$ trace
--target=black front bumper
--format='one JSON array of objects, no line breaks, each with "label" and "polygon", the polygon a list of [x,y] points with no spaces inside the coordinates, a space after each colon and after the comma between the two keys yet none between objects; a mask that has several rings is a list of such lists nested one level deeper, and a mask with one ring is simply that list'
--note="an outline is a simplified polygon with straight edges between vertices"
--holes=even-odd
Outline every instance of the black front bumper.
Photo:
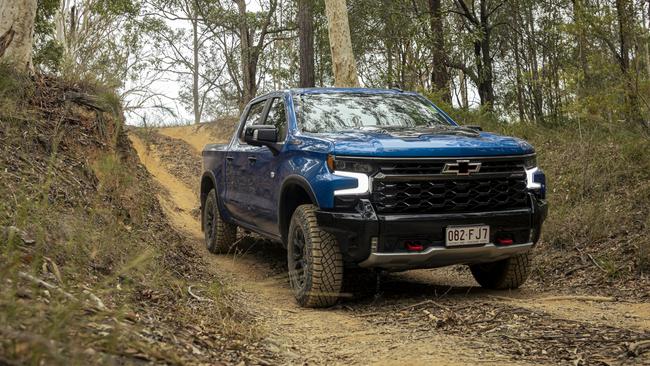
[{"label": "black front bumper", "polygon": [[[430,268],[456,264],[467,264],[497,261],[530,250],[538,242],[543,222],[547,214],[547,203],[530,194],[530,207],[516,210],[468,213],[405,215],[377,215],[368,200],[362,200],[353,212],[317,211],[317,217],[319,225],[337,237],[346,264],[355,266],[380,268],[396,270],[414,268]],[[490,244],[458,248],[446,248],[445,243],[445,230],[447,226],[481,224],[490,226]],[[422,246],[422,250],[415,252],[406,249],[406,243]],[[499,245],[502,239],[507,239],[511,244]]]}]

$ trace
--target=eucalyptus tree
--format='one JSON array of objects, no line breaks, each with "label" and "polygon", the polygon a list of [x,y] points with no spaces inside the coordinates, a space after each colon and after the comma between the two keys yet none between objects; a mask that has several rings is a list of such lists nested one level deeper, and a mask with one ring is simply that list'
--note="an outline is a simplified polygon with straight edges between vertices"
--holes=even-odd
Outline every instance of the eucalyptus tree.
[{"label": "eucalyptus tree", "polygon": [[32,57],[32,53],[34,38],[34,28],[37,9],[37,0],[0,0],[0,60],[10,63],[18,69],[25,71],[33,69]]},{"label": "eucalyptus tree", "polygon": [[352,47],[346,0],[325,0],[326,13],[328,21],[328,28],[332,61],[332,65],[335,85],[342,87],[354,87],[359,86],[356,63]]}]

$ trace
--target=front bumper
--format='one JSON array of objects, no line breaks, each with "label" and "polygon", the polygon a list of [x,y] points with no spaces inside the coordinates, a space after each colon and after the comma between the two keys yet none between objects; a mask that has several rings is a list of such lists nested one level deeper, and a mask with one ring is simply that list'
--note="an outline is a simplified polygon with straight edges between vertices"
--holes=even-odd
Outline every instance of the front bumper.
[{"label": "front bumper", "polygon": [[[421,268],[432,268],[458,264],[471,264],[498,261],[531,250],[539,239],[542,226],[547,214],[547,203],[530,194],[530,208],[504,211],[468,213],[407,215],[377,215],[369,201],[363,199],[354,212],[317,211],[317,217],[319,225],[336,236],[347,265],[390,270],[399,270]],[[449,248],[445,246],[445,228],[448,226],[481,224],[490,226],[490,243],[485,245]],[[423,250],[415,252],[406,249],[405,242],[422,244]],[[512,239],[512,245],[497,245],[499,238]]]}]

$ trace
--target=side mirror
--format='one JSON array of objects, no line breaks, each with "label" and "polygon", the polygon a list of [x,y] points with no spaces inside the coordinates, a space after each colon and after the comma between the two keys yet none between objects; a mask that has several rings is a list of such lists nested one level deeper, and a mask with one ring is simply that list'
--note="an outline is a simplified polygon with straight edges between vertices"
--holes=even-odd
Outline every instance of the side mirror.
[{"label": "side mirror", "polygon": [[477,131],[483,131],[483,128],[481,126],[475,125],[466,125],[468,126],[463,126],[469,129],[471,129]]},{"label": "side mirror", "polygon": [[270,148],[275,152],[277,149],[276,145],[279,139],[279,131],[275,126],[271,125],[256,125],[247,127],[244,132],[244,140],[247,144],[255,146],[266,146]]}]

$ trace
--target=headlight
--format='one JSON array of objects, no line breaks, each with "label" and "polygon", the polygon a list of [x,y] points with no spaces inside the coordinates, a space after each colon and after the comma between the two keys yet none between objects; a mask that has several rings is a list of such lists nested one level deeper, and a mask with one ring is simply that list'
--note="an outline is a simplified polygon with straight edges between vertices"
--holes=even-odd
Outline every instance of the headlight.
[{"label": "headlight", "polygon": [[350,160],[346,160],[338,159],[333,155],[328,155],[327,162],[328,167],[331,172],[340,171],[362,173],[369,175],[373,172],[373,166],[369,164]]}]

